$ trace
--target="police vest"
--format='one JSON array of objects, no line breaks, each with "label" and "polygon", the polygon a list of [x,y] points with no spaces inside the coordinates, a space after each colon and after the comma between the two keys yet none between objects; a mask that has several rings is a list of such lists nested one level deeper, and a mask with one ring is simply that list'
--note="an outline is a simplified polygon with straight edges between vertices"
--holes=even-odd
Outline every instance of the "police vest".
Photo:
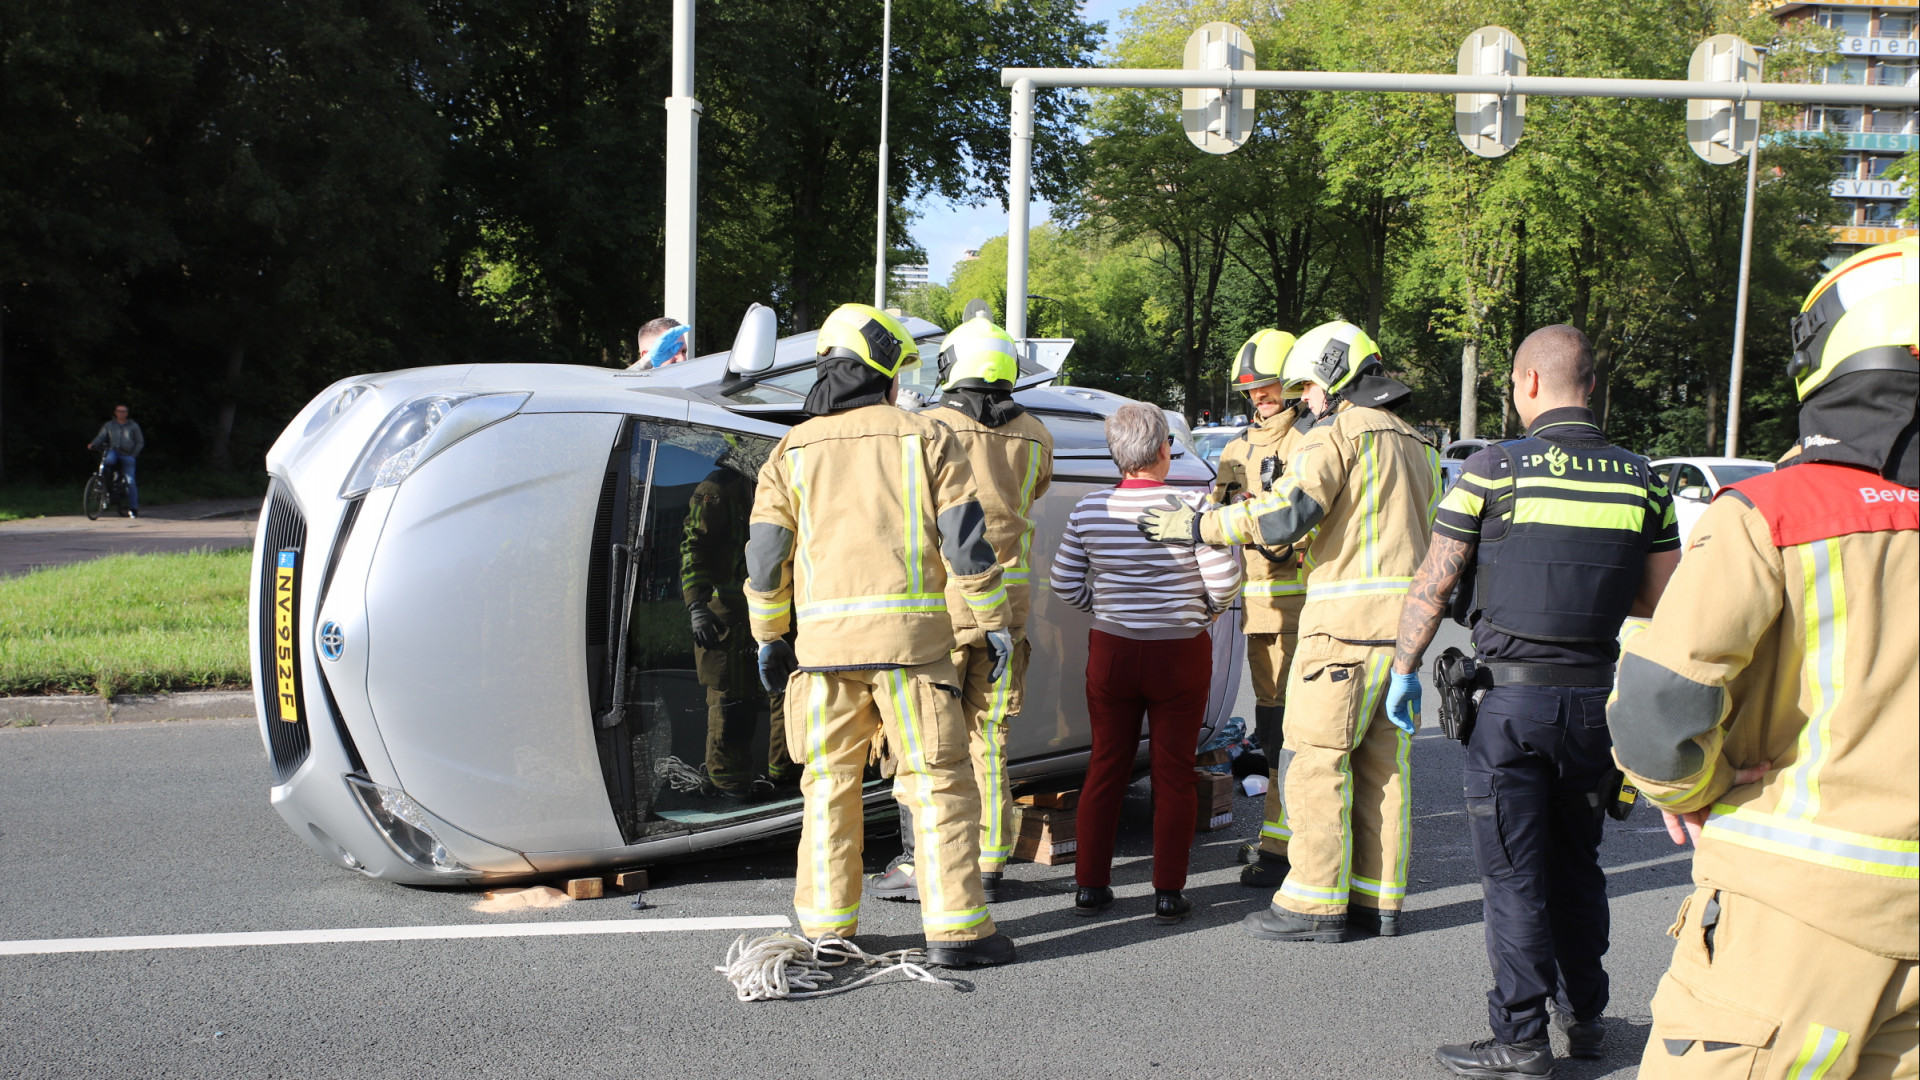
[{"label": "police vest", "polygon": [[1648,547],[1647,515],[1653,512],[1646,459],[1616,446],[1572,449],[1535,437],[1497,445],[1509,461],[1510,488],[1490,500],[1486,521],[1505,503],[1508,525],[1501,537],[1478,544],[1474,591],[1475,609],[1471,621],[1485,620],[1502,635],[1542,642],[1597,642],[1615,639],[1640,587]]}]

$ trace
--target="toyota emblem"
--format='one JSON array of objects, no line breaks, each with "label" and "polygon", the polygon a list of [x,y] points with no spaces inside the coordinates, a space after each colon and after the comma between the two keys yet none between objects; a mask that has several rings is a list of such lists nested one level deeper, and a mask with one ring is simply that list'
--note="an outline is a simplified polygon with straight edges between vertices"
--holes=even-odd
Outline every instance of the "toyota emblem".
[{"label": "toyota emblem", "polygon": [[319,642],[322,655],[327,661],[337,661],[343,653],[345,640],[343,631],[336,622],[330,620],[323,623],[319,632]]}]

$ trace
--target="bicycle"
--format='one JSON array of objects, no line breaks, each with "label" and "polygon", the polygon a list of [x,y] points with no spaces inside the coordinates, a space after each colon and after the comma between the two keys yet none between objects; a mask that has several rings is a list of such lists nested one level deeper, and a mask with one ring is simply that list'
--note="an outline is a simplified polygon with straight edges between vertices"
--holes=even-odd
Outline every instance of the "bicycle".
[{"label": "bicycle", "polygon": [[124,474],[117,464],[110,466],[107,461],[108,449],[101,449],[99,465],[86,483],[83,496],[83,510],[89,520],[97,520],[110,509],[117,508],[123,511],[127,509],[128,501]]}]

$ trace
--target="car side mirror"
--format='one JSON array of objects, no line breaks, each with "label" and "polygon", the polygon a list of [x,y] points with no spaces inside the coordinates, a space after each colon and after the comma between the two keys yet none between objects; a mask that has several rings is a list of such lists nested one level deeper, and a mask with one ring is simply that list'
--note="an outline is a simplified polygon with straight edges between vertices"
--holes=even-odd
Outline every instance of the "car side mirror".
[{"label": "car side mirror", "polygon": [[754,302],[742,319],[727,362],[728,371],[737,375],[751,375],[766,371],[774,364],[777,341],[777,321],[774,310]]},{"label": "car side mirror", "polygon": [[1709,490],[1703,486],[1690,486],[1676,491],[1676,497],[1694,502],[1707,502],[1711,499]]}]

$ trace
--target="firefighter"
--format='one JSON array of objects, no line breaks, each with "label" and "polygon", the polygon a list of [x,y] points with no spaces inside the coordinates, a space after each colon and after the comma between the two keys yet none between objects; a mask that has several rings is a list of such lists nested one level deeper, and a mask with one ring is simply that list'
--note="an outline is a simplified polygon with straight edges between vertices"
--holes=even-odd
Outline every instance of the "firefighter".
[{"label": "firefighter", "polygon": [[[689,612],[697,676],[706,693],[708,716],[703,794],[724,797],[765,795],[797,782],[800,770],[787,751],[782,722],[784,686],[770,696],[759,682],[756,645],[746,627],[745,554],[752,497],[748,478],[731,468],[716,469],[697,486],[690,500],[681,549],[681,597]],[[769,722],[768,755],[764,774],[757,774],[749,750],[764,708]]]},{"label": "firefighter", "polygon": [[[818,333],[817,380],[805,402],[808,418],[780,440],[761,470],[749,529],[747,603],[764,685],[786,688],[786,742],[802,763],[804,808],[795,896],[798,922],[808,938],[856,933],[862,880],[864,766],[881,740],[894,749],[897,789],[912,806],[919,858],[917,879],[929,962],[946,967],[1012,962],[1014,944],[997,931],[986,907],[978,874],[980,803],[968,753],[945,589],[952,580],[985,639],[995,681],[1012,658],[1009,602],[965,452],[948,428],[893,406],[898,371],[918,359],[917,345],[900,321],[871,306],[852,304],[836,309]],[[783,637],[797,623],[796,641]]]},{"label": "firefighter", "polygon": [[1408,760],[1411,733],[1386,722],[1384,699],[1401,600],[1426,550],[1438,487],[1438,455],[1393,410],[1411,395],[1409,388],[1380,374],[1380,352],[1368,334],[1352,323],[1334,322],[1313,329],[1296,341],[1282,369],[1282,384],[1300,389],[1314,420],[1274,489],[1250,501],[1203,512],[1170,507],[1145,516],[1141,531],[1160,543],[1290,544],[1313,534],[1306,553],[1307,588],[1287,690],[1287,741],[1294,754],[1285,778],[1290,868],[1269,909],[1248,916],[1243,925],[1252,936],[1273,940],[1343,941],[1350,931],[1394,936],[1405,892],[1409,829]]},{"label": "firefighter", "polygon": [[[1044,424],[1011,398],[1018,374],[1015,340],[983,316],[967,320],[943,340],[938,357],[942,401],[928,416],[951,430],[970,463],[986,521],[986,534],[1002,567],[1015,652],[1011,662],[1001,666],[998,679],[990,677],[996,667],[984,633],[955,581],[949,579],[945,603],[957,637],[951,659],[959,674],[974,774],[982,799],[979,867],[986,900],[996,902],[1004,868],[1012,852],[1012,806],[1005,759],[1007,730],[1020,713],[1030,646],[1024,635],[1030,604],[1030,552],[1034,525],[1030,509],[1051,484],[1053,439]],[[913,863],[915,841],[910,802],[900,800],[903,853],[870,885],[872,894],[887,899],[918,900]]]},{"label": "firefighter", "polygon": [[[1270,763],[1265,815],[1258,840],[1241,850],[1240,857],[1249,864],[1240,875],[1242,884],[1274,891],[1286,877],[1288,829],[1284,810],[1282,765],[1284,693],[1306,588],[1302,556],[1308,543],[1247,546],[1242,602],[1247,662],[1256,699],[1254,724]],[[1252,424],[1222,449],[1211,501],[1220,507],[1271,493],[1301,435],[1306,412],[1286,397],[1281,378],[1282,365],[1295,342],[1294,334],[1267,328],[1254,334],[1238,351],[1230,376],[1230,386],[1247,394],[1254,414]]]},{"label": "firefighter", "polygon": [[1912,238],[1858,252],[1817,283],[1793,324],[1794,352],[1789,368],[1801,404],[1797,456],[1776,471],[1724,488],[1700,519],[1664,600],[1645,631],[1627,638],[1608,718],[1619,765],[1663,812],[1676,844],[1693,840],[1693,891],[1669,933],[1679,941],[1652,1003],[1652,1028],[1638,1074],[1647,1080],[1733,1076],[1826,1078],[1920,1076],[1920,903],[1920,624],[1913,611],[1920,578],[1920,456],[1915,445],[1920,379],[1920,248]]},{"label": "firefighter", "polygon": [[1488,994],[1491,1040],[1439,1047],[1435,1058],[1457,1075],[1483,1078],[1548,1076],[1555,1061],[1548,1034],[1550,999],[1573,1058],[1601,1057],[1609,980],[1600,960],[1608,949],[1607,881],[1597,859],[1604,818],[1620,792],[1603,717],[1624,618],[1651,614],[1679,557],[1678,525],[1669,495],[1644,458],[1606,442],[1586,404],[1594,384],[1594,352],[1584,334],[1568,325],[1536,329],[1517,350],[1512,369],[1512,399],[1527,436],[1474,453],[1440,504],[1432,544],[1404,602],[1387,708],[1402,726],[1418,725],[1420,661],[1456,591],[1468,597],[1475,658],[1489,685],[1467,744],[1464,777],[1468,829],[1483,886],[1484,926],[1495,986]]}]

